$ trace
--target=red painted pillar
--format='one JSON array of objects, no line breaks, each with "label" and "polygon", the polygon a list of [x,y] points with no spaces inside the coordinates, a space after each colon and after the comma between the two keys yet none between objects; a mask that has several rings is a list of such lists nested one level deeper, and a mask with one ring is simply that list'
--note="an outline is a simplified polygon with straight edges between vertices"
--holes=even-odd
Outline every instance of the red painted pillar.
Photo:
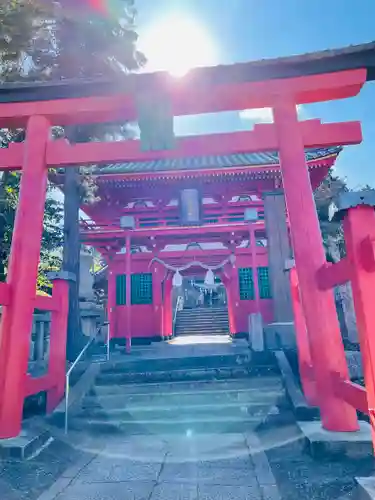
[{"label": "red painted pillar", "polygon": [[231,279],[224,275],[222,275],[221,278],[222,282],[224,285],[226,290],[228,314],[229,326],[229,330],[230,334],[231,334],[235,333],[234,328],[234,321],[233,300],[233,296],[231,292]]},{"label": "red painted pillar", "polygon": [[54,382],[54,387],[47,392],[47,412],[49,413],[53,411],[64,397],[65,389],[66,359],[67,328],[69,301],[69,281],[59,278],[54,280],[52,296],[54,305],[57,309],[52,311],[51,318],[50,345],[48,375],[49,379]]},{"label": "red painted pillar", "polygon": [[306,165],[303,139],[300,131],[295,102],[284,98],[275,104],[274,111],[275,125],[278,133],[280,162],[286,202],[290,223],[290,227],[301,298],[309,339],[323,427],[328,430],[337,431],[353,431],[358,430],[357,412],[345,402],[335,397],[331,381],[331,372],[338,372],[344,380],[348,378],[348,370],[332,291],[320,291],[317,286],[316,277],[317,272],[326,262],[321,236],[308,170]]},{"label": "red painted pillar", "polygon": [[113,267],[113,263],[112,256],[110,256],[108,262],[108,279],[107,302],[107,316],[109,332],[109,338],[111,339],[116,337],[115,325],[116,307],[116,276]]},{"label": "red painted pillar", "polygon": [[318,403],[316,396],[316,392],[315,383],[313,379],[312,364],[309,341],[305,320],[303,314],[300,298],[300,294],[297,273],[295,267],[290,270],[290,277],[291,295],[294,320],[294,325],[296,336],[296,340],[298,352],[298,362],[302,388],[306,399],[309,405],[316,406]]},{"label": "red painted pillar", "polygon": [[126,251],[125,255],[126,263],[126,309],[126,350],[129,354],[131,351],[131,333],[132,323],[131,313],[132,309],[131,298],[131,240],[130,235],[126,235],[126,243],[125,247]]},{"label": "red painted pillar", "polygon": [[155,328],[155,336],[162,336],[163,332],[161,327],[162,315],[162,300],[161,277],[161,271],[156,264],[154,265],[152,271],[153,302],[154,314],[155,322],[154,320]]},{"label": "red painted pillar", "polygon": [[163,337],[171,337],[173,334],[173,319],[172,314],[173,316],[172,303],[172,288],[173,290],[172,282],[172,278],[168,277],[164,284],[164,304],[163,306],[164,310],[164,314]]},{"label": "red painted pillar", "polygon": [[250,238],[250,242],[251,258],[253,273],[254,294],[254,298],[255,302],[256,312],[261,312],[260,303],[260,295],[259,290],[258,273],[257,252],[256,241],[255,230],[251,225],[249,230]]},{"label": "red painted pillar", "polygon": [[228,309],[229,326],[231,335],[235,335],[238,331],[237,322],[237,313],[239,306],[239,294],[238,275],[237,268],[233,267],[230,274],[229,278],[223,275],[222,280],[226,288]]},{"label": "red painted pillar", "polygon": [[358,206],[349,210],[344,220],[344,231],[346,247],[347,260],[351,265],[351,281],[356,318],[360,344],[367,398],[373,438],[373,443],[375,444],[375,346],[375,339],[374,335],[375,327],[374,301],[375,277],[375,219],[374,206]]},{"label": "red painted pillar", "polygon": [[44,117],[34,116],[29,119],[27,127],[25,150],[18,205],[12,242],[8,276],[7,281],[10,287],[11,301],[10,306],[4,306],[0,329],[0,438],[10,438],[18,435],[21,429],[22,416],[24,399],[24,389],[27,371],[39,259],[40,253],[47,182],[46,149],[49,136],[49,123]]}]

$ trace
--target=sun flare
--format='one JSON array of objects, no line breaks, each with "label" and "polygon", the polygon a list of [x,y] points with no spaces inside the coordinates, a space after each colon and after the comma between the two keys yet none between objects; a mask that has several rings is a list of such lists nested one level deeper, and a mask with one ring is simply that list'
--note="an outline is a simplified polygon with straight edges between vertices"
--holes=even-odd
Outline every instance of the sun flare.
[{"label": "sun flare", "polygon": [[200,66],[209,66],[215,64],[216,56],[214,46],[208,34],[200,24],[192,19],[173,16],[166,19],[150,27],[143,33],[141,33],[139,41],[139,48],[145,55],[148,60],[146,71],[152,71],[167,70],[172,76],[180,77],[186,74],[190,69]]}]

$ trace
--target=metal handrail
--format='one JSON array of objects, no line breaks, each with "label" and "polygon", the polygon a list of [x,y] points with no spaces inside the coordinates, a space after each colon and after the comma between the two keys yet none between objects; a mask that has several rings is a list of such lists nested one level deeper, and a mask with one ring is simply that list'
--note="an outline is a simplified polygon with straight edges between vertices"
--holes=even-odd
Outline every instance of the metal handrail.
[{"label": "metal handrail", "polygon": [[176,305],[174,313],[174,315],[172,327],[172,332],[174,336],[175,332],[175,329],[177,317],[177,314],[179,310],[180,303],[184,302],[183,301],[183,298],[180,294],[177,299]]},{"label": "metal handrail", "polygon": [[110,329],[110,322],[108,321],[103,325],[107,325],[107,330],[106,347],[106,358],[108,362],[110,359],[110,342],[111,338]]},{"label": "metal handrail", "polygon": [[[68,432],[68,415],[69,405],[70,383],[70,376],[74,369],[80,361],[87,350],[91,345],[98,335],[101,330],[101,325],[97,330],[95,334],[90,339],[81,351],[66,373],[65,382],[65,421],[64,425],[65,433],[66,435]],[[107,343],[108,339],[109,335],[107,335]],[[108,350],[107,355],[108,357]]]}]

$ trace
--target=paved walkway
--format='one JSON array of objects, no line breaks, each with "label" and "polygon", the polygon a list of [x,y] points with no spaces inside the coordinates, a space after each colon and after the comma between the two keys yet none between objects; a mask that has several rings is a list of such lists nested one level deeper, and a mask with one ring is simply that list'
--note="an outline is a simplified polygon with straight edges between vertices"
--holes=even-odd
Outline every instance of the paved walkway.
[{"label": "paved walkway", "polygon": [[132,436],[105,443],[100,451],[86,450],[85,458],[70,468],[55,482],[51,488],[40,496],[39,500],[183,500],[225,500],[279,500],[280,498],[268,461],[256,436],[252,434],[240,434],[208,435],[190,436]]}]

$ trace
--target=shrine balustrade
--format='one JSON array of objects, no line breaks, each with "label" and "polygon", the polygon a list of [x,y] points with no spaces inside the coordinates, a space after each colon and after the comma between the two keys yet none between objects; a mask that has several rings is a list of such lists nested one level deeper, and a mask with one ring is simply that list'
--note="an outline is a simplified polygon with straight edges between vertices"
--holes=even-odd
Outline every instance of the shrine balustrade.
[{"label": "shrine balustrade", "polygon": [[[27,373],[24,388],[23,399],[42,392],[46,392],[46,412],[52,412],[63,398],[65,390],[66,352],[66,339],[68,307],[69,283],[65,273],[51,273],[53,282],[52,296],[36,295],[34,302],[34,309],[38,310],[38,314],[34,315],[34,328],[41,345],[36,346],[31,342],[30,350],[31,360],[37,353],[39,361],[43,357],[47,367],[40,375],[36,372]],[[10,289],[8,284],[0,283],[0,304],[7,307],[11,302]],[[46,351],[46,324],[49,324],[49,337],[48,347]]]},{"label": "shrine balustrade", "polygon": [[[135,219],[134,229],[146,229],[182,227],[180,217],[168,217],[160,218],[148,217],[150,218]],[[242,212],[237,214],[233,214],[226,216],[220,216],[216,215],[203,218],[201,226],[209,225],[212,226],[216,225],[221,227],[224,226],[236,225],[237,226],[242,223],[248,225]],[[86,219],[80,221],[81,230],[85,232],[116,231],[121,231],[122,229],[119,222],[97,222],[90,220],[84,220]],[[264,215],[263,218],[259,218],[258,222],[264,222]]]},{"label": "shrine balustrade", "polygon": [[[202,218],[202,224],[216,224],[220,225],[234,223],[245,222],[245,217],[244,213],[246,208],[256,208],[257,212],[257,220],[264,221],[264,211],[263,207],[256,207],[253,203],[235,202],[231,202],[230,207],[226,210],[216,206],[218,204],[211,204],[214,206],[204,206]],[[175,207],[168,207],[173,209],[161,214],[156,212],[150,206],[140,211],[127,210],[124,214],[134,217],[135,229],[162,227],[175,227],[181,225],[181,218]],[[109,222],[101,221],[99,226],[114,228],[119,228],[120,224],[117,217],[117,221]],[[96,224],[86,219],[82,226],[88,229]]]},{"label": "shrine balustrade", "polygon": [[[363,367],[364,387],[351,381],[349,375],[345,377],[334,371],[330,371],[330,380],[326,380],[330,389],[324,397],[330,394],[331,404],[335,405],[335,400],[340,399],[369,417],[371,423],[373,444],[375,450],[375,432],[374,428],[375,408],[375,313],[374,309],[375,271],[375,191],[366,191],[355,193],[344,193],[339,199],[334,217],[342,221],[344,232],[346,255],[336,263],[326,263],[316,274],[316,285],[321,290],[328,290],[345,283],[350,282],[352,287],[355,312]],[[314,351],[312,347],[314,340],[313,336],[308,334],[305,322],[298,281],[298,269],[291,267],[290,272],[290,277],[301,383],[307,402],[311,405],[320,407],[322,403],[322,396],[318,394],[315,385],[317,364],[312,355]],[[320,349],[325,349],[325,345],[321,345]]]}]

